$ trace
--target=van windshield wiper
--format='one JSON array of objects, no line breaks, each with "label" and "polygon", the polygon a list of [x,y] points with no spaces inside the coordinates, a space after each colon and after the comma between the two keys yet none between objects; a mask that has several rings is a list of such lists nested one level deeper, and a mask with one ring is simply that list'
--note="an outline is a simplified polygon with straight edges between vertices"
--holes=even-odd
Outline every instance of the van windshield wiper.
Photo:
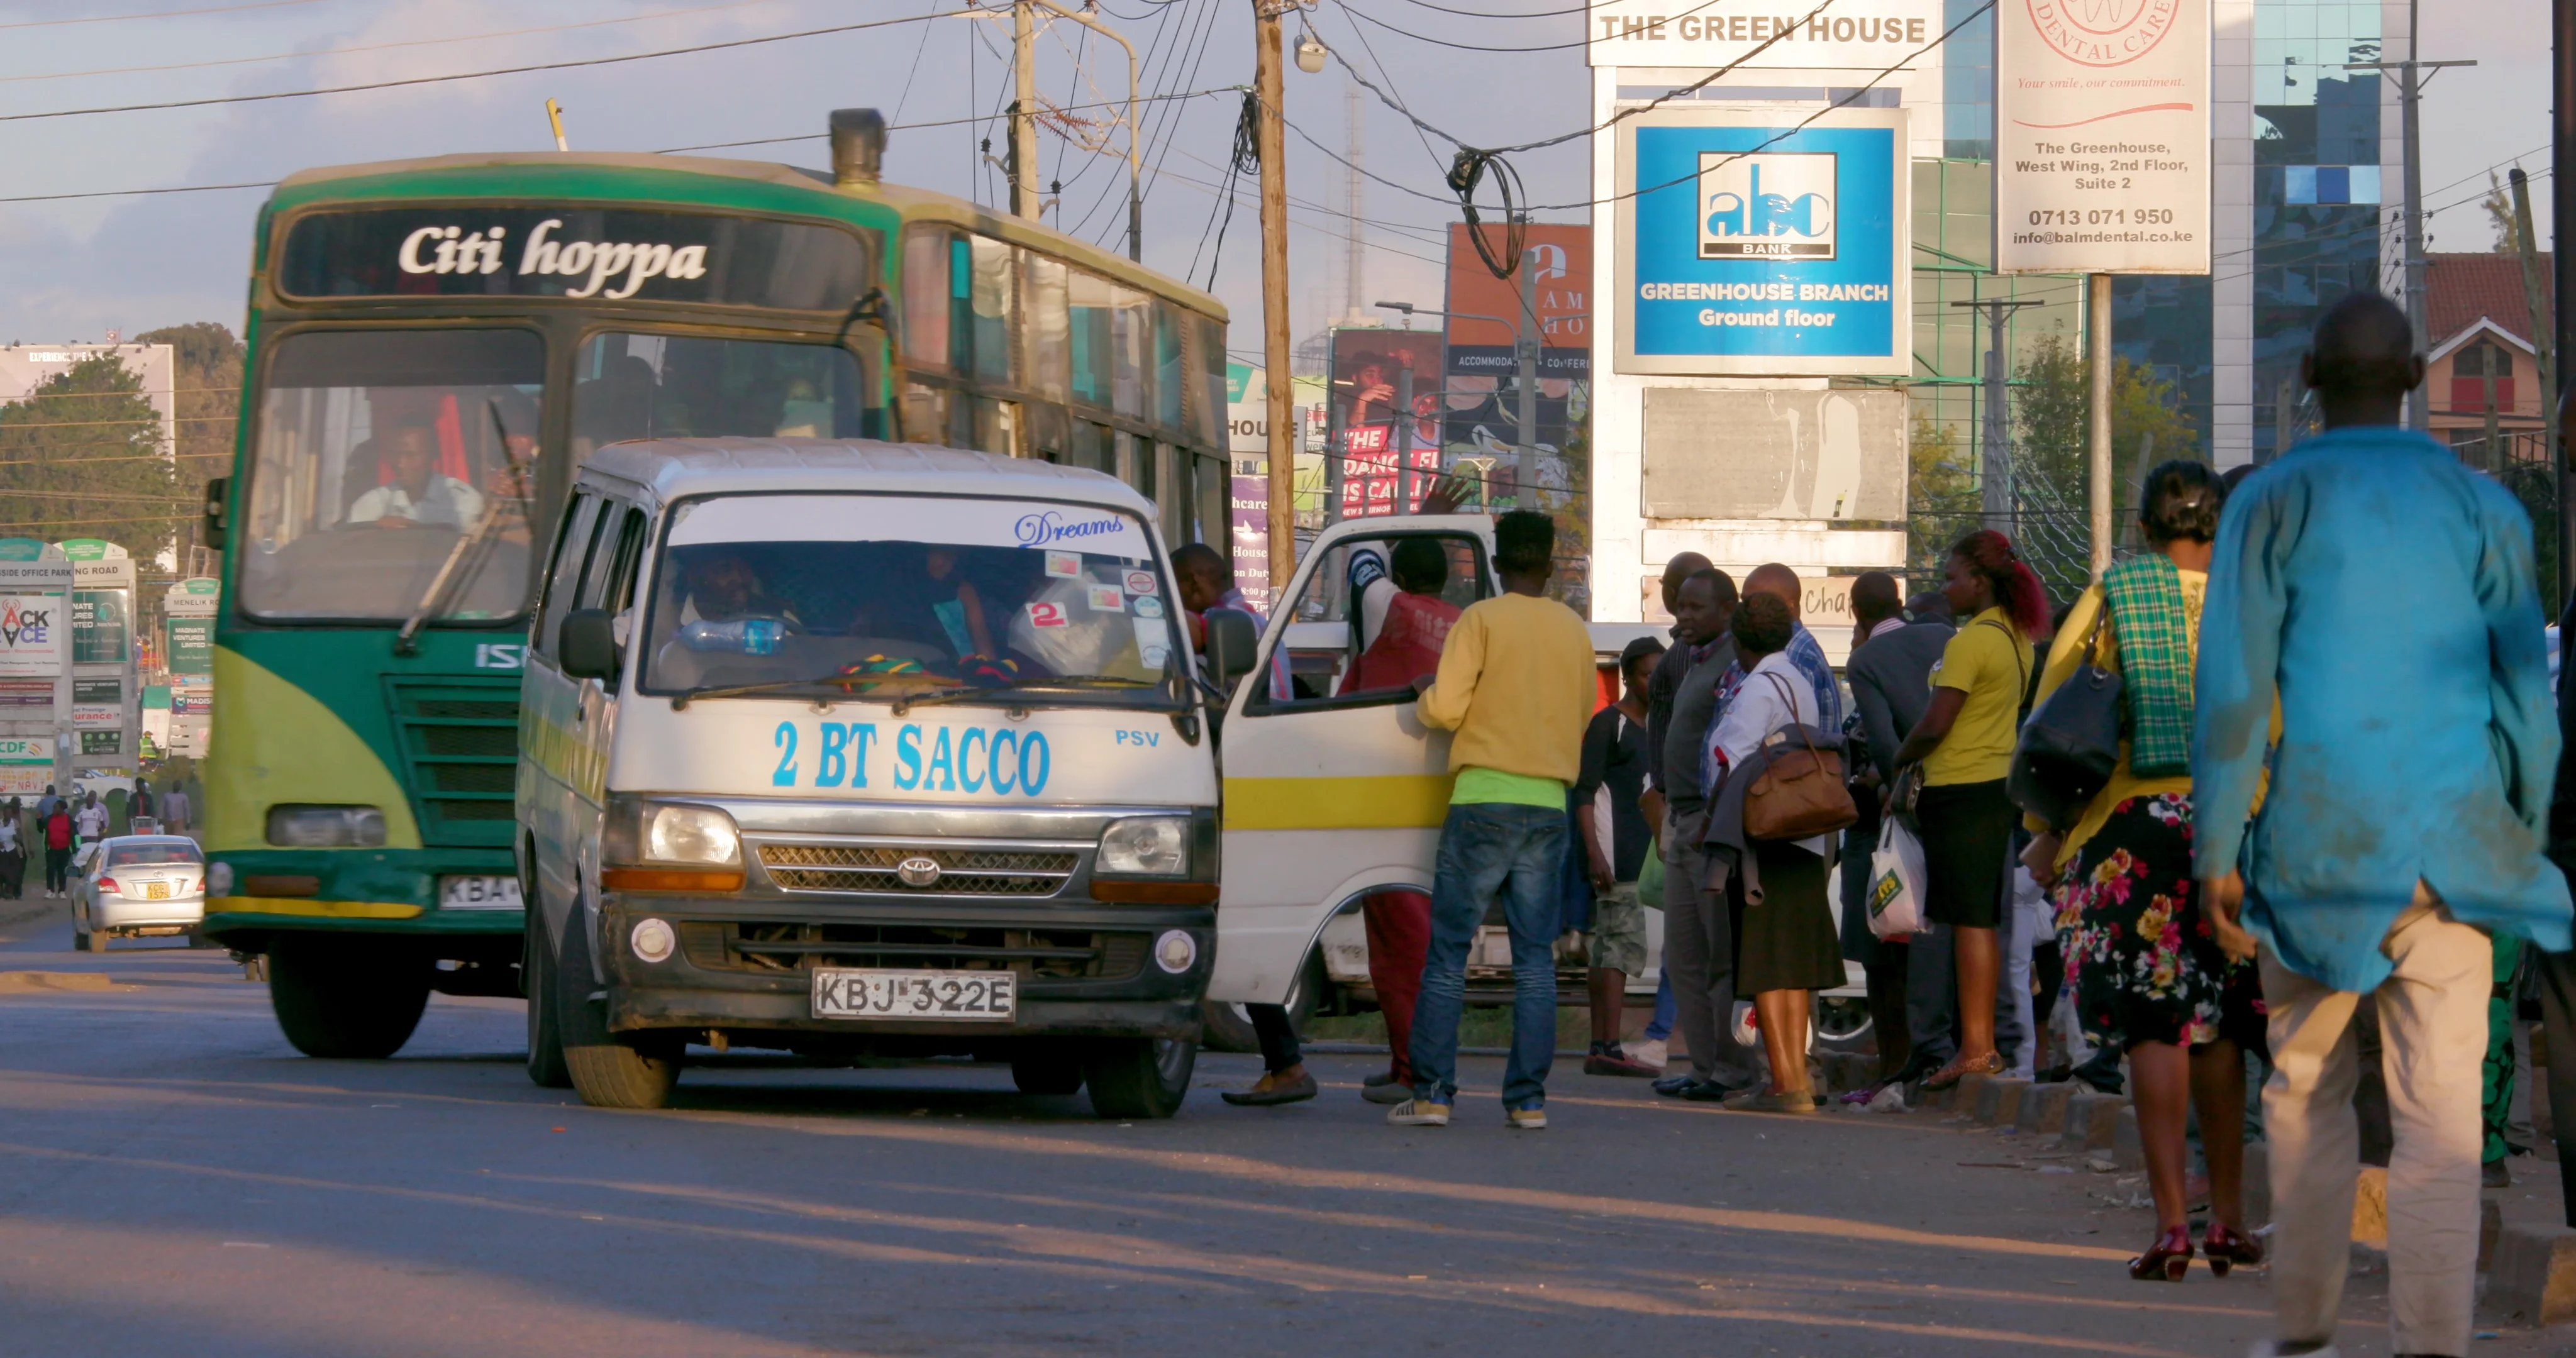
[{"label": "van windshield wiper", "polygon": [[723,698],[780,692],[823,686],[838,686],[845,692],[859,686],[952,684],[958,681],[926,674],[880,673],[843,674],[837,672],[824,676],[736,685],[692,688],[672,697],[671,705],[675,712],[700,699]]},{"label": "van windshield wiper", "polygon": [[1161,682],[1117,676],[1095,675],[1033,676],[1004,684],[954,689],[935,693],[906,696],[893,703],[893,716],[902,717],[913,707],[985,700],[1052,689],[1075,692],[1114,689],[1161,688]]}]

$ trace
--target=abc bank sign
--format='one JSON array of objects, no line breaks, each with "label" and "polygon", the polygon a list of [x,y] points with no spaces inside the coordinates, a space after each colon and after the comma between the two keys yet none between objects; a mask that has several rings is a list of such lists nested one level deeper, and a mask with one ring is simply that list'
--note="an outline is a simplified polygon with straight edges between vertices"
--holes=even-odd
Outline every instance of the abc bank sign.
[{"label": "abc bank sign", "polygon": [[1679,375],[1903,375],[1910,372],[1909,168],[1905,109],[1838,109],[1801,126],[1813,105],[1656,109],[1620,123],[1614,370],[1621,373]]}]

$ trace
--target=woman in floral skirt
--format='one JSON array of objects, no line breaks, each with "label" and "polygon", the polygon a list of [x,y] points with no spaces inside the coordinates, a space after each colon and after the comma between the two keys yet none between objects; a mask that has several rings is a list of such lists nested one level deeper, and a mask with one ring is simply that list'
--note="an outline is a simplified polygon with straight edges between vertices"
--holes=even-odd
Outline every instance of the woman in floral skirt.
[{"label": "woman in floral skirt", "polygon": [[2023,860],[2053,890],[2070,994],[2087,1040],[2127,1051],[2158,1233],[2147,1252],[2130,1263],[2133,1278],[2180,1281],[2195,1251],[2187,1221],[2185,1133],[2189,1106],[2198,1106],[2211,1191],[2211,1215],[2202,1245],[2214,1274],[2262,1259],[2260,1245],[2241,1230],[2244,1053],[2263,1044],[2263,1005],[2255,967],[2226,957],[2200,908],[2193,874],[2190,751],[2194,664],[2209,561],[2224,492],[2215,475],[2199,462],[2177,460],[2155,467],[2144,488],[2139,523],[2155,550],[2116,565],[2078,600],[2056,639],[2041,679],[2041,702],[2088,661],[2123,677],[2121,756],[2108,784],[2063,827],[2029,819],[2035,837]]}]

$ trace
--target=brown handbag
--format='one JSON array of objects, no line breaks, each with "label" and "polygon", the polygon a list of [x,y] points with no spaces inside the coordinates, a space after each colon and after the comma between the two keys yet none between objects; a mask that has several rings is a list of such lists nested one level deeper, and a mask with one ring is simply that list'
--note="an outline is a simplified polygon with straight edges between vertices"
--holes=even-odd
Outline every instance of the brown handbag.
[{"label": "brown handbag", "polygon": [[1776,750],[1745,796],[1743,815],[1745,836],[1752,841],[1798,840],[1840,830],[1856,824],[1859,812],[1846,786],[1844,761],[1839,751],[1817,748],[1806,724],[1794,720],[1796,705],[1776,673],[1763,676],[1781,690],[1789,705],[1803,748],[1776,749],[1782,737],[1776,732],[1765,742]]}]

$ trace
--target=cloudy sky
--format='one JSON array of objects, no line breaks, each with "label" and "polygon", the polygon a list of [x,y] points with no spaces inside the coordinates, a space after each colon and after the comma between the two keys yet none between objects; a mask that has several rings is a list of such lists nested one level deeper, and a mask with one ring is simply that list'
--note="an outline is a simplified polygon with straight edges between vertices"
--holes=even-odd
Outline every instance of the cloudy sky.
[{"label": "cloudy sky", "polygon": [[[1004,190],[977,143],[1006,136],[992,116],[1008,98],[1008,22],[958,16],[963,0],[266,0],[0,0],[0,199],[256,182],[314,165],[550,144],[542,101],[558,99],[575,149],[653,150],[818,133],[831,107],[876,105],[896,124],[887,171],[899,180],[998,202]],[[0,202],[0,341],[89,339],[203,318],[239,326],[256,188],[224,191]],[[1103,16],[1137,44],[1146,91],[1166,96],[1147,114],[1146,262],[1216,286],[1235,310],[1237,350],[1258,344],[1255,202],[1245,194],[1216,257],[1213,240],[1241,85],[1252,78],[1251,5],[1244,0],[1103,0]],[[1563,12],[1568,0],[1322,0],[1310,20],[1324,41],[1428,121],[1484,146],[1538,139],[1583,123],[1587,83],[1575,15],[1465,18],[1441,10]],[[2426,98],[2428,181],[2466,180],[2431,202],[2462,198],[2492,164],[2546,167],[2548,31],[2543,0],[2426,7],[2425,55],[2479,59],[2478,71],[2446,73]],[[1365,190],[1366,293],[1438,305],[1444,147],[1371,100],[1360,131],[1368,169],[1424,197],[1372,182]],[[1339,306],[1344,172],[1299,135],[1339,150],[1347,143],[1344,75],[1307,76],[1289,68],[1295,327],[1302,336]],[[929,20],[629,62],[306,98],[33,118],[24,115],[304,90],[654,52],[933,13]],[[1065,23],[1041,38],[1044,97],[1089,119],[1126,91],[1125,65],[1115,49]],[[1115,247],[1124,229],[1123,162],[1048,138],[1041,158],[1066,187],[1059,225]],[[1533,203],[1583,199],[1581,143],[1517,159]],[[2436,248],[2485,248],[2486,232],[2471,203],[2434,219]],[[816,138],[719,152],[821,166],[826,154]],[[1555,50],[1479,54],[1436,45],[1427,39]]]}]

